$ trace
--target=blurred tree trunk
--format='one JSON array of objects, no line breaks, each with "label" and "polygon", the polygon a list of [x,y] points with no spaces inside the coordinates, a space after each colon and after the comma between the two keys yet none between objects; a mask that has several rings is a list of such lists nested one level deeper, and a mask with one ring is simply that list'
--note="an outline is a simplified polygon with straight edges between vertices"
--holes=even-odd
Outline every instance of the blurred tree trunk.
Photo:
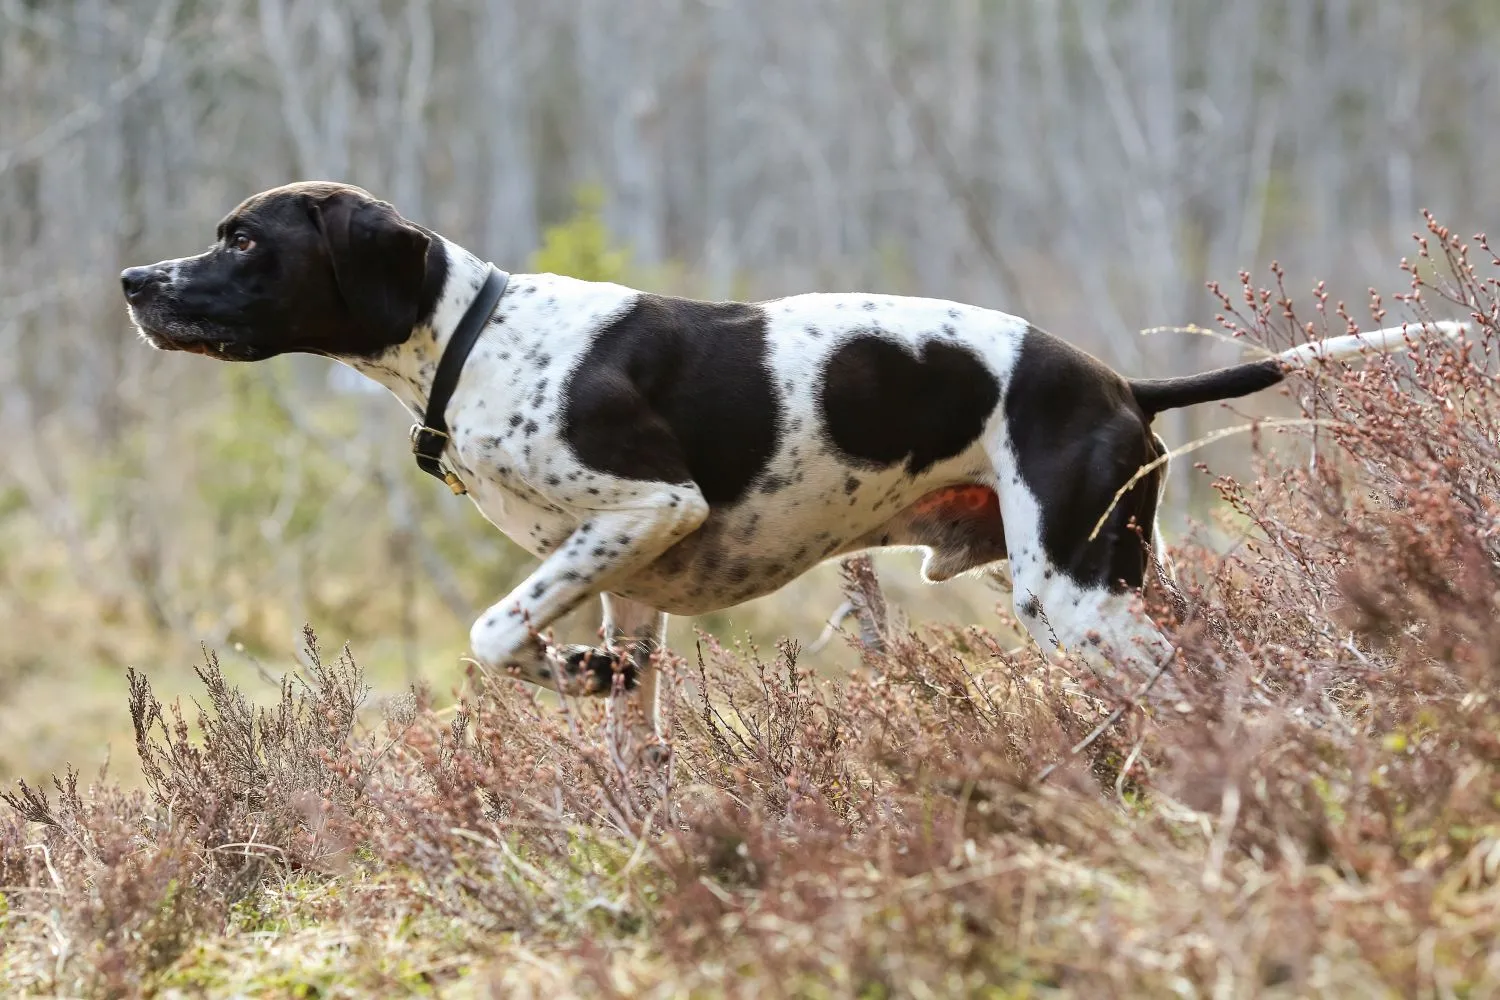
[{"label": "blurred tree trunk", "polygon": [[[480,101],[470,109],[484,149],[480,181],[480,204],[485,205],[483,251],[512,270],[523,267],[526,255],[537,245],[537,194],[532,144],[532,123],[527,100],[527,82],[535,73],[539,60],[534,41],[539,35],[535,28],[525,24],[520,12],[525,0],[491,0],[479,3],[474,62],[478,68]],[[491,53],[506,52],[506,58],[491,59]]]}]

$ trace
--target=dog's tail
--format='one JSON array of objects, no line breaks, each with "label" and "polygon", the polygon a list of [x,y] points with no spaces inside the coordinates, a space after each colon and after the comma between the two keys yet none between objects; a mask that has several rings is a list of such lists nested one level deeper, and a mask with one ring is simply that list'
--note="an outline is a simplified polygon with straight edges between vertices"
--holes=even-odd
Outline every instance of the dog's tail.
[{"label": "dog's tail", "polygon": [[1330,338],[1293,347],[1263,360],[1241,364],[1194,375],[1175,378],[1130,380],[1129,385],[1137,403],[1147,415],[1201,403],[1242,397],[1281,382],[1290,371],[1306,368],[1320,360],[1339,360],[1371,353],[1388,353],[1410,345],[1427,325],[1452,340],[1468,330],[1466,323],[1442,321],[1424,325],[1414,324]]}]

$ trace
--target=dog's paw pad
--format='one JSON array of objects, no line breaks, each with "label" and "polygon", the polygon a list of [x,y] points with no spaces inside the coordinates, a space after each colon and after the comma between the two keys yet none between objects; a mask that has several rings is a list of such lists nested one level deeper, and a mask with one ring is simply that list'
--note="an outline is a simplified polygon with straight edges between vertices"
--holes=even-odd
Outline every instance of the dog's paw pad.
[{"label": "dog's paw pad", "polygon": [[624,690],[632,690],[636,682],[636,671],[634,665],[626,661],[618,654],[599,648],[579,645],[553,648],[547,657],[555,664],[555,670],[561,689],[569,693],[584,695],[599,695],[611,693],[616,675],[620,674]]}]

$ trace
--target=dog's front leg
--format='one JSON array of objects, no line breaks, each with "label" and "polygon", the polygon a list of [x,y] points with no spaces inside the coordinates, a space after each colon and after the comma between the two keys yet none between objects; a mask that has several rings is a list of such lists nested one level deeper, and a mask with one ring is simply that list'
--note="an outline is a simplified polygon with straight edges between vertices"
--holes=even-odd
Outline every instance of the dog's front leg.
[{"label": "dog's front leg", "polygon": [[616,673],[620,673],[626,690],[644,687],[636,659],[586,647],[554,648],[537,639],[537,634],[584,601],[644,567],[702,524],[709,508],[695,488],[674,485],[669,496],[640,498],[631,508],[588,512],[571,534],[526,580],[477,619],[471,631],[471,647],[477,659],[487,668],[511,672],[524,680],[568,694],[606,694],[611,691]]},{"label": "dog's front leg", "polygon": [[649,725],[651,736],[664,737],[659,713],[658,678],[654,654],[665,645],[667,614],[650,606],[612,593],[600,594],[604,609],[603,632],[605,643],[603,648],[586,645],[553,648],[550,656],[566,665],[561,674],[565,679],[574,676],[591,683],[585,694],[616,693],[612,687],[613,674],[618,673],[624,682],[620,708],[627,712],[638,711],[640,720]]},{"label": "dog's front leg", "polygon": [[[664,759],[663,731],[659,708],[659,676],[653,655],[665,645],[667,615],[651,606],[610,593],[600,594],[604,611],[603,629],[604,647],[577,645],[551,650],[551,658],[567,665],[560,674],[564,679],[575,676],[588,685],[588,693],[611,693],[612,711],[622,713],[621,717],[632,730],[643,723],[648,727],[643,735],[656,741],[647,749],[654,761]],[[612,684],[616,675],[623,683],[617,688]]]}]

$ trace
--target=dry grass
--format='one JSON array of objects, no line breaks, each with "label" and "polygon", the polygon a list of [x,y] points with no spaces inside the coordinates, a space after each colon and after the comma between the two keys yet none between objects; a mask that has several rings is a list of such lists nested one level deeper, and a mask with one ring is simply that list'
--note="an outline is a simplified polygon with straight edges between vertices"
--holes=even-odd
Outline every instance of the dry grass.
[{"label": "dry grass", "polygon": [[[136,792],[66,774],[47,790],[14,785],[0,827],[0,978],[9,994],[685,996],[1490,996],[1500,992],[1500,483],[1500,395],[1491,372],[1499,307],[1495,281],[1470,268],[1467,249],[1434,224],[1431,252],[1402,307],[1418,317],[1445,298],[1477,320],[1475,339],[1459,351],[1436,345],[1300,383],[1302,409],[1321,421],[1314,439],[1267,435],[1253,482],[1215,481],[1243,535],[1232,546],[1188,544],[1171,553],[1190,609],[1185,618],[1157,609],[1182,648],[1179,704],[1147,709],[1078,662],[1041,657],[973,626],[894,634],[887,652],[846,676],[822,679],[800,662],[797,644],[727,650],[707,636],[668,666],[674,739],[669,764],[649,766],[598,703],[547,703],[512,682],[470,677],[455,707],[435,710],[421,691],[371,712],[354,658],[311,654],[268,708],[251,706],[209,656],[199,672],[203,703],[182,718],[133,675],[128,698],[147,787]],[[1283,292],[1256,290],[1225,301],[1224,325],[1260,343],[1280,344],[1305,333]],[[1313,332],[1344,332],[1339,308],[1318,298]]]}]

